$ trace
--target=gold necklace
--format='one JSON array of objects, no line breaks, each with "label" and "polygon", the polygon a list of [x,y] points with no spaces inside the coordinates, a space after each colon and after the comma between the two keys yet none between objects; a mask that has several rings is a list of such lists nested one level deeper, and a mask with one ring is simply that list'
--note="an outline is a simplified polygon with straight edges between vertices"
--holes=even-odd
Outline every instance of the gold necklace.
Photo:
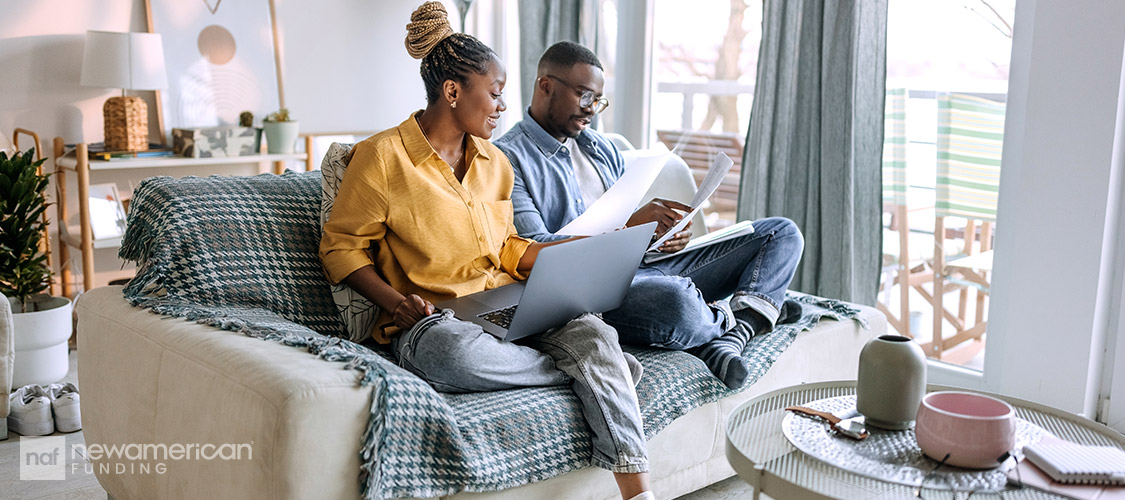
[{"label": "gold necklace", "polygon": [[[464,148],[466,137],[463,135],[462,141],[460,142],[458,152],[453,163],[451,163],[443,157],[442,160],[445,161],[452,171],[456,172],[455,167],[463,162],[464,158]],[[415,120],[419,127],[419,128],[427,142],[433,147],[432,142],[428,140],[428,135],[419,118],[415,115]],[[438,157],[441,158],[440,152]],[[434,149],[436,153],[436,148],[434,148]]]}]

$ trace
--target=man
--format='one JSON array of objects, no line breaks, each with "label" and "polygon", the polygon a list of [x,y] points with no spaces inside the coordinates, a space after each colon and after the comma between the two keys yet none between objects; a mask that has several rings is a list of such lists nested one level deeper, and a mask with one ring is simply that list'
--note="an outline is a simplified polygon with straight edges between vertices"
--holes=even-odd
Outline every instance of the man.
[{"label": "man", "polygon": [[[640,267],[621,308],[603,314],[604,321],[617,329],[622,343],[685,350],[699,357],[728,388],[742,387],[750,373],[740,353],[752,335],[770,331],[779,319],[784,297],[803,249],[803,238],[793,222],[783,218],[755,220],[753,233]],[[583,212],[625,172],[621,154],[606,137],[588,128],[593,117],[609,105],[602,95],[604,84],[602,64],[590,50],[571,42],[560,42],[548,48],[539,61],[532,99],[523,119],[495,143],[511,161],[516,177],[512,195],[515,225],[520,235],[544,242],[562,238],[552,234]],[[633,213],[627,226],[657,221],[659,235],[675,224],[691,208],[675,201],[657,199]],[[683,249],[691,235],[686,229],[661,246],[660,251],[672,253]]]}]

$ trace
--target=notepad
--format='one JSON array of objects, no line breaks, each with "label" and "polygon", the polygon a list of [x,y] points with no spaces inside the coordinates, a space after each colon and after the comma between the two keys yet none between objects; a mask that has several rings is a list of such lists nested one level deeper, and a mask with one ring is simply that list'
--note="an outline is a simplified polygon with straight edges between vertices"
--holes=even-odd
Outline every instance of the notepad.
[{"label": "notepad", "polygon": [[1055,481],[1067,484],[1125,485],[1125,451],[1113,446],[1086,446],[1059,440],[1046,440],[1032,445],[1026,446],[1023,451],[1027,459],[1038,467]]}]

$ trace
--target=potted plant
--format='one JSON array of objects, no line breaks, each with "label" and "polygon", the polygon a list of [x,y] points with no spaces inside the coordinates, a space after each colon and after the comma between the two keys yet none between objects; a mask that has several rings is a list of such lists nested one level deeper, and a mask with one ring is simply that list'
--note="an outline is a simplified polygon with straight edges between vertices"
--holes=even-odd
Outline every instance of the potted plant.
[{"label": "potted plant", "polygon": [[298,134],[298,121],[291,119],[287,108],[282,108],[276,112],[269,114],[263,121],[263,127],[266,137],[268,153],[272,154],[283,153],[293,153],[295,149],[295,145]]},{"label": "potted plant", "polygon": [[68,349],[67,342],[72,330],[71,301],[64,297],[54,297],[43,292],[49,287],[51,276],[40,241],[45,235],[46,222],[43,217],[47,204],[44,193],[48,185],[48,176],[39,170],[44,160],[33,161],[34,149],[24,154],[17,152],[10,156],[0,151],[0,290],[11,303],[14,323],[15,357],[12,383],[14,387],[30,384],[49,384],[62,379],[68,371]]}]

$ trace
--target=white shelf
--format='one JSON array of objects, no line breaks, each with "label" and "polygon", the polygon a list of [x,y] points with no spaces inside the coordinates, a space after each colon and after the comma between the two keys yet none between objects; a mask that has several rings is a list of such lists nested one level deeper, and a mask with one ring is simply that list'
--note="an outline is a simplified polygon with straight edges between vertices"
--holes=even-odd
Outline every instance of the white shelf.
[{"label": "white shelf", "polygon": [[[81,236],[79,224],[65,226],[66,229],[64,235],[65,243],[72,247],[81,249]],[[92,239],[93,249],[119,248],[121,245],[122,237],[114,237],[114,238]]]},{"label": "white shelf", "polygon": [[[262,154],[231,157],[192,158],[171,156],[107,160],[88,160],[90,171],[145,168],[192,167],[212,165],[224,165],[247,164],[293,160],[304,161],[308,158],[305,153],[286,153],[282,154]],[[74,169],[77,165],[77,157],[68,155],[57,160],[58,166]]]}]

